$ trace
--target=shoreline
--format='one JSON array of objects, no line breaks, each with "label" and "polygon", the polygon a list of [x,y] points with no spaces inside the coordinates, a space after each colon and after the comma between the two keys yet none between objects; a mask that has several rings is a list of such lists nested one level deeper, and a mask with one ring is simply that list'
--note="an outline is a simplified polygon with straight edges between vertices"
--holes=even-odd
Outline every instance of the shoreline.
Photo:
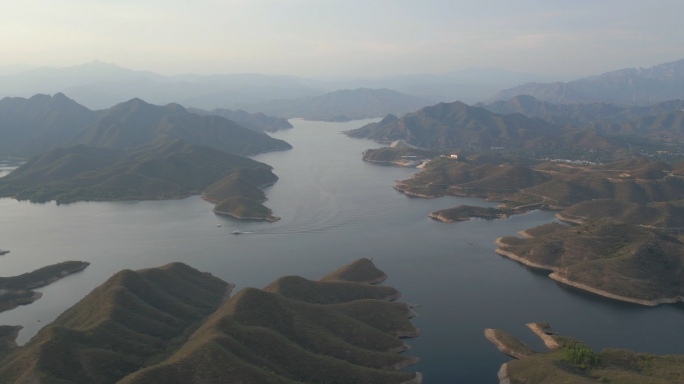
[{"label": "shoreline", "polygon": [[[607,298],[646,306],[657,306],[663,304],[674,304],[678,302],[684,302],[684,296],[678,296],[671,298],[663,298],[652,300],[639,299],[622,296],[598,289],[579,282],[574,282],[557,274],[560,268],[535,263],[503,249],[500,248],[495,250],[495,253],[519,262],[529,267],[551,271],[548,277],[560,283],[588,292]],[[508,246],[499,240],[503,238],[498,238],[495,242],[496,246],[503,247]]]},{"label": "shoreline", "polygon": [[246,216],[242,217],[229,212],[219,211],[213,210],[213,213],[219,215],[223,215],[232,217],[241,220],[264,221],[271,222],[275,222],[282,219],[280,217],[272,216],[273,215],[266,217],[254,217]]},{"label": "shoreline", "polygon": [[581,225],[585,223],[585,222],[579,219],[574,219],[563,215],[562,212],[559,212],[555,214],[555,216],[556,218],[564,222],[566,222]]},{"label": "shoreline", "polygon": [[647,306],[657,306],[661,304],[674,304],[678,302],[684,302],[684,296],[677,296],[673,298],[664,298],[652,300],[637,299],[618,295],[608,292],[580,283],[572,281],[560,276],[555,272],[549,275],[550,278],[558,282],[586,291],[611,299]]},{"label": "shoreline", "polygon": [[552,337],[544,332],[544,331],[538,323],[529,323],[525,325],[539,337],[540,337],[546,346],[551,350],[556,350],[560,347],[557,341]]},{"label": "shoreline", "polygon": [[[529,267],[545,270],[551,271],[555,272],[558,268],[546,265],[544,265],[532,262],[513,253],[499,248],[494,251],[498,254],[519,262]],[[495,240],[495,244],[500,247],[506,247],[507,245],[500,240],[503,238],[498,238]]]},{"label": "shoreline", "polygon": [[516,359],[521,359],[527,357],[527,355],[518,352],[510,348],[503,343],[496,335],[496,329],[487,328],[484,332],[486,338],[502,353],[508,356],[512,357]]}]

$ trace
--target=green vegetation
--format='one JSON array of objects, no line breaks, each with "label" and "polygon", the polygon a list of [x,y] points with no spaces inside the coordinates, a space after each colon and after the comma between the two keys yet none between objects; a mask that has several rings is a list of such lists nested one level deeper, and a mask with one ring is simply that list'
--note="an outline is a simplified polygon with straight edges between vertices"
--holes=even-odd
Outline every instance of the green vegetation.
[{"label": "green vegetation", "polygon": [[536,353],[535,351],[508,333],[502,330],[492,329],[485,329],[485,337],[503,353],[515,358],[522,358]]},{"label": "green vegetation", "polygon": [[557,217],[565,221],[579,224],[583,224],[586,220],[604,217],[609,217],[623,222],[636,224],[665,229],[679,229],[684,228],[684,206],[682,206],[683,201],[662,202],[645,205],[631,202],[624,202],[611,199],[600,199],[579,203],[571,206],[557,214]]},{"label": "green vegetation", "polygon": [[374,284],[379,283],[387,279],[387,275],[376,267],[375,266],[372,261],[366,258],[361,258],[348,265],[337,270],[320,278],[319,281],[327,282],[332,281],[343,281],[360,283],[365,284]]},{"label": "green vegetation", "polygon": [[[398,355],[408,347],[398,338],[417,336],[418,332],[407,319],[413,315],[407,304],[386,302],[367,298],[383,295],[389,287],[374,286],[347,281],[311,282],[325,288],[318,293],[321,302],[338,304],[317,304],[287,297],[275,290],[244,289],[227,301],[225,294],[233,287],[209,274],[199,272],[183,264],[175,263],[166,266],[134,272],[126,270],[118,273],[43,329],[26,346],[10,348],[11,352],[0,363],[0,382],[13,383],[30,376],[40,383],[149,383],[182,384],[199,382],[256,384],[267,383],[305,383],[394,384],[418,382],[419,374],[397,370],[416,362],[416,358]],[[365,275],[378,275],[378,270],[367,260],[360,260],[335,275],[341,276],[352,271]],[[284,287],[282,278],[270,286]]]},{"label": "green vegetation", "polygon": [[351,137],[364,138],[387,143],[397,140],[404,140],[409,144],[423,148],[438,150],[463,149],[481,149],[488,150],[492,147],[521,147],[540,145],[548,145],[549,140],[558,137],[560,133],[558,127],[539,119],[529,118],[519,114],[509,115],[499,115],[478,107],[471,107],[460,102],[442,103],[424,108],[399,118],[389,116],[378,123],[374,123],[345,133]]},{"label": "green vegetation", "polygon": [[409,161],[415,159],[407,159],[406,156],[416,156],[415,160],[426,159],[430,159],[439,156],[439,152],[408,148],[402,148],[382,147],[384,148],[370,149],[364,152],[363,157],[364,161],[379,163],[383,164],[406,165]]},{"label": "green vegetation", "polygon": [[236,206],[233,211],[245,217],[250,217],[250,213],[260,217],[271,217],[268,209],[258,202],[265,200],[261,186],[274,183],[277,179],[268,165],[237,155],[233,155],[212,148],[202,147],[179,140],[169,140],[150,146],[123,150],[96,148],[80,145],[66,149],[58,148],[34,157],[10,174],[0,179],[0,195],[35,202],[44,202],[55,200],[58,204],[85,201],[168,199],[181,198],[204,192],[206,200],[220,204],[225,201]]},{"label": "green vegetation", "polygon": [[454,208],[446,209],[437,211],[430,214],[429,217],[446,223],[468,221],[472,217],[490,220],[509,217],[508,216],[514,213],[512,210],[493,208],[489,207],[489,208],[465,205],[461,205]]},{"label": "green vegetation", "polygon": [[280,218],[274,216],[272,211],[257,201],[248,198],[240,197],[233,197],[224,200],[217,204],[213,211],[215,213],[221,215],[228,215],[239,219],[252,220],[263,220],[273,222],[278,221]]},{"label": "green vegetation", "polygon": [[648,305],[654,305],[664,302],[673,302],[684,296],[684,244],[676,238],[649,228],[616,222],[610,219],[588,220],[584,225],[572,227],[555,224],[548,224],[536,229],[525,231],[531,238],[522,239],[514,237],[505,237],[497,241],[500,248],[498,252],[507,256],[514,256],[527,264],[553,270],[551,277],[559,281],[612,298]]},{"label": "green vegetation", "polygon": [[163,267],[138,271],[125,270],[118,273],[44,328],[26,345],[12,352],[0,362],[0,381],[7,383],[19,382],[29,376],[42,383],[112,383],[150,363],[162,359],[186,340],[202,319],[217,309],[224,299],[224,295],[230,286],[221,280],[179,263],[174,263]]},{"label": "green vegetation", "polygon": [[75,135],[98,119],[99,112],[92,111],[70,99],[60,92],[53,96],[45,95],[36,95],[28,99],[22,98],[3,98],[0,102],[0,158],[7,156],[27,157],[44,151],[54,147],[68,145]]},{"label": "green vegetation", "polygon": [[66,261],[38,269],[34,271],[17,276],[11,277],[0,277],[0,312],[13,309],[20,305],[28,304],[40,298],[43,294],[30,290],[48,285],[66,276],[80,271],[86,268],[89,264],[88,262],[74,261]]},{"label": "green vegetation", "polygon": [[216,115],[202,116],[189,112],[179,105],[154,106],[137,98],[105,110],[91,111],[59,93],[51,97],[47,95],[37,95],[29,99],[17,98],[7,98],[0,100],[0,157],[10,155],[28,157],[57,147],[81,144],[96,147],[121,149],[156,144],[162,141],[179,139],[195,144],[238,154],[252,154],[269,151],[291,149],[290,145],[285,142],[240,126],[232,121]]},{"label": "green vegetation", "polygon": [[[386,143],[401,139],[410,145],[433,150],[450,151],[466,151],[517,156],[533,159],[551,158],[605,162],[633,157],[637,154],[664,161],[678,161],[684,159],[684,146],[680,142],[684,135],[684,113],[680,110],[684,102],[675,100],[648,107],[625,108],[599,103],[584,105],[557,105],[541,102],[529,96],[518,96],[507,103],[499,102],[487,106],[482,104],[471,106],[458,102],[427,107],[399,118],[390,115],[378,123],[373,123],[345,133],[351,137],[364,138]],[[603,118],[607,122],[595,123]]]},{"label": "green vegetation", "polygon": [[595,353],[586,345],[572,338],[554,335],[548,335],[557,342],[560,347],[549,352],[533,353],[526,355],[520,355],[517,360],[506,363],[499,373],[500,379],[508,379],[511,384],[531,384],[554,383],[582,384],[589,383],[654,384],[677,383],[684,380],[684,356],[675,355],[667,356],[659,356],[647,353],[637,353],[622,349],[604,349],[599,353]]}]

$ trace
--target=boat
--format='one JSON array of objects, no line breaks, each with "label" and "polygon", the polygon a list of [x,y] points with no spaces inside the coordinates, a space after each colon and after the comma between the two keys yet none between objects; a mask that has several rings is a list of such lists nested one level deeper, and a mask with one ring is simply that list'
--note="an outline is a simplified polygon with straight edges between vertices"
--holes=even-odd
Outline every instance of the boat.
[{"label": "boat", "polygon": [[10,253],[10,251],[8,250],[4,250],[0,249],[0,256],[3,255]]},{"label": "boat", "polygon": [[217,227],[222,227],[222,225],[221,224],[217,224]]},{"label": "boat", "polygon": [[239,235],[243,233],[244,232],[242,232],[238,230],[234,230],[236,231],[232,231],[231,234],[235,235]]}]

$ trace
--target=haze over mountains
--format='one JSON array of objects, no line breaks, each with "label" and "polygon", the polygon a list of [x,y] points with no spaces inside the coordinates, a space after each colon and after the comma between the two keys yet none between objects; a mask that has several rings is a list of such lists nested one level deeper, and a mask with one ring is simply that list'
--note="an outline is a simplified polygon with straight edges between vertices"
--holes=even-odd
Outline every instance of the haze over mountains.
[{"label": "haze over mountains", "polygon": [[519,95],[530,95],[540,100],[555,103],[584,103],[600,101],[628,105],[646,105],[673,99],[684,99],[684,59],[674,62],[656,65],[650,68],[628,69],[622,69],[565,83],[558,82],[545,84],[534,82],[501,91],[489,100],[492,101],[507,100]]},{"label": "haze over mountains", "polygon": [[222,108],[237,109],[253,104],[271,100],[283,100],[317,96],[343,89],[371,88],[376,89],[387,88],[420,98],[436,101],[451,101],[460,100],[471,103],[481,100],[504,88],[527,82],[560,80],[552,77],[495,69],[469,69],[440,74],[395,75],[378,77],[312,78],[255,74],[220,74],[203,76],[194,74],[165,76],[148,71],[137,71],[98,61],[65,68],[33,68],[26,66],[14,66],[5,72],[0,71],[0,97],[29,97],[38,93],[52,94],[61,92],[90,109],[108,108],[123,101],[138,97],[154,104],[180,103],[185,106],[206,109]]}]

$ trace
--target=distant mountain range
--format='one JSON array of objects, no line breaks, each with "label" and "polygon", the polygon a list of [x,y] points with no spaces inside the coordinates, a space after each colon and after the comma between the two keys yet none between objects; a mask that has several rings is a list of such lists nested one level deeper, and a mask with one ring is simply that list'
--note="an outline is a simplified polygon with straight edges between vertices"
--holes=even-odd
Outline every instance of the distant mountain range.
[{"label": "distant mountain range", "polygon": [[18,98],[7,98],[0,100],[0,155],[29,156],[59,146],[69,146],[77,144],[84,144],[95,147],[122,148],[146,145],[168,139],[181,139],[191,143],[214,148],[237,154],[253,154],[268,151],[290,149],[290,145],[285,142],[240,126],[232,121],[216,115],[202,116],[189,112],[179,105],[156,106],[135,98],[106,110],[92,111],[61,94],[54,96],[36,95],[28,99]]},{"label": "distant mountain range", "polygon": [[288,118],[304,118],[310,120],[337,121],[345,121],[384,116],[388,114],[403,114],[432,103],[427,100],[386,89],[374,89],[360,88],[353,90],[341,90],[318,96],[289,100],[274,100],[245,106],[246,110],[255,112],[259,111],[271,115]]},{"label": "distant mountain range", "polygon": [[531,117],[539,117],[551,123],[560,125],[569,124],[578,127],[593,123],[608,123],[623,122],[647,116],[654,116],[684,109],[684,100],[679,99],[660,102],[649,106],[637,106],[627,107],[601,102],[597,102],[585,104],[558,104],[541,101],[532,96],[526,95],[520,95],[505,101],[499,101],[488,104],[480,103],[475,105],[499,114],[506,114],[519,113]]},{"label": "distant mountain range", "polygon": [[534,82],[504,90],[489,99],[490,102],[502,100],[508,100],[519,95],[530,95],[542,101],[567,104],[573,103],[606,102],[624,105],[647,105],[663,101],[675,99],[684,99],[684,59],[677,61],[658,65],[645,69],[623,69],[564,83],[559,82],[551,83],[538,83]]},{"label": "distant mountain range", "polygon": [[502,89],[531,81],[543,82],[565,79],[497,69],[468,69],[438,74],[393,75],[378,77],[367,76],[336,78],[311,78],[254,74],[229,74],[201,75],[193,74],[165,76],[149,71],[137,71],[98,61],[64,68],[36,68],[28,66],[14,66],[0,67],[0,97],[29,97],[37,93],[52,94],[61,92],[90,109],[103,109],[133,98],[140,98],[154,104],[178,103],[185,106],[206,109],[224,108],[238,109],[248,105],[271,100],[282,100],[318,96],[341,89],[371,88],[376,89],[386,88],[424,99],[439,101],[463,100],[470,103],[479,101]]},{"label": "distant mountain range", "polygon": [[238,124],[243,127],[254,130],[259,131],[275,132],[279,130],[293,128],[287,119],[270,116],[264,114],[260,112],[254,113],[250,113],[243,110],[216,109],[209,111],[196,108],[186,108],[189,112],[204,116],[213,115],[224,117]]},{"label": "distant mountain range", "polygon": [[399,118],[393,115],[388,116],[378,123],[373,123],[346,133],[349,137],[365,138],[386,143],[398,140],[403,140],[412,145],[430,149],[442,149],[475,147],[485,149],[492,147],[526,146],[541,138],[559,137],[562,133],[559,127],[538,118],[531,118],[520,114],[500,115],[482,108],[469,106],[460,102],[442,103],[422,109]]},{"label": "distant mountain range", "polygon": [[[560,155],[563,150],[573,150],[594,152],[624,150],[634,143],[643,146],[664,145],[661,140],[656,142],[650,139],[684,139],[684,112],[680,108],[684,103],[680,100],[664,102],[648,107],[623,107],[602,103],[565,105],[557,105],[540,101],[530,96],[519,96],[506,102],[497,102],[487,105],[471,106],[458,102],[427,107],[399,118],[391,114],[379,122],[346,132],[349,137],[365,138],[384,143],[400,140],[420,148],[438,150],[458,150],[469,149],[480,151],[492,148],[510,150],[514,149],[542,151],[547,156]],[[619,154],[618,158],[628,156],[626,152]],[[605,122],[586,124],[596,120]],[[491,110],[499,111],[506,114],[495,113]]]}]

